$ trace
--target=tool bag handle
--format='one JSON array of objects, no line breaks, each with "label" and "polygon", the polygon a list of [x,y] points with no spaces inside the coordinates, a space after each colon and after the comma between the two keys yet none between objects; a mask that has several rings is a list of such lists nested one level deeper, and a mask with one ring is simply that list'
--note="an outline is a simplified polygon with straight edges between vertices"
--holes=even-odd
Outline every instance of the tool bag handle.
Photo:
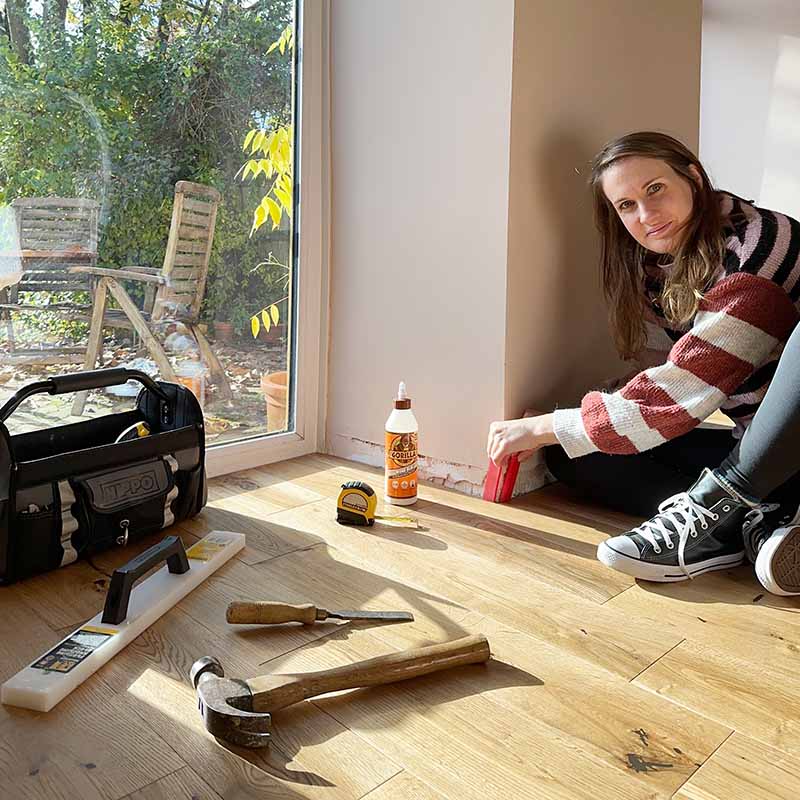
[{"label": "tool bag handle", "polygon": [[46,380],[30,384],[21,389],[0,408],[0,422],[5,422],[21,403],[33,395],[44,393],[52,395],[70,393],[124,384],[130,380],[138,381],[165,403],[169,404],[169,398],[153,379],[144,372],[123,368],[116,368],[74,373],[52,377]]}]

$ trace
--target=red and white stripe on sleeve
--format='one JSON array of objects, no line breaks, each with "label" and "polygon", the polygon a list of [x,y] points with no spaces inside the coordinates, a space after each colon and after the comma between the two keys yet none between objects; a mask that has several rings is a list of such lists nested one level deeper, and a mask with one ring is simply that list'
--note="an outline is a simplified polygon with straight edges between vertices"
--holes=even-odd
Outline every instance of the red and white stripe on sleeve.
[{"label": "red and white stripe on sleeve", "polygon": [[715,411],[788,337],[800,317],[787,292],[772,280],[747,273],[738,272],[722,279],[709,290],[701,302],[691,329],[673,345],[666,363],[638,374],[617,393],[591,392],[583,398],[580,409],[564,409],[554,411],[554,430],[559,441],[571,459],[597,451],[615,454],[633,454],[647,450],[686,433]]}]

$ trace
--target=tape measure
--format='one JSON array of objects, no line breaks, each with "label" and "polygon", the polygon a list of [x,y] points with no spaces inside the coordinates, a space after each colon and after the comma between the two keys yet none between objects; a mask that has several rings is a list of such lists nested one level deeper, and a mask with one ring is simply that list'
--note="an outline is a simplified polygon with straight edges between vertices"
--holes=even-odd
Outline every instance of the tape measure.
[{"label": "tape measure", "polygon": [[382,522],[410,527],[417,527],[417,520],[411,517],[378,515],[375,513],[377,505],[377,496],[375,492],[365,481],[350,481],[342,485],[337,502],[337,521],[341,524],[363,526],[372,526],[376,519]]},{"label": "tape measure", "polygon": [[143,438],[151,434],[151,429],[148,423],[143,421],[140,421],[130,426],[121,432],[115,441],[115,443]]}]

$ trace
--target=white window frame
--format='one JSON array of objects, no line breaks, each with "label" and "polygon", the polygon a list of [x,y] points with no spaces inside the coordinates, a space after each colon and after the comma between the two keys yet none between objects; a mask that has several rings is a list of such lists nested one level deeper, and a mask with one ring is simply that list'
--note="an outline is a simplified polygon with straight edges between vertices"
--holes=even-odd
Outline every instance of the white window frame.
[{"label": "white window frame", "polygon": [[206,454],[207,474],[212,477],[318,452],[324,449],[327,390],[330,188],[329,0],[300,0],[298,4],[299,46],[298,58],[299,156],[295,166],[299,205],[294,222],[298,229],[296,326],[295,340],[289,339],[289,347],[296,346],[294,431],[266,435],[235,442],[209,445]]}]

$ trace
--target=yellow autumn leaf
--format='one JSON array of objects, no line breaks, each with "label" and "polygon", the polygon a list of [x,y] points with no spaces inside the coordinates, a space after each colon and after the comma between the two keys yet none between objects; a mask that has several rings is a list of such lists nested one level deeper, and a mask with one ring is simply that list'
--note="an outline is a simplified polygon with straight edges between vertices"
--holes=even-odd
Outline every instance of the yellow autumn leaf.
[{"label": "yellow autumn leaf", "polygon": [[272,43],[268,49],[267,54],[271,53],[271,52],[279,46],[279,42],[277,41],[273,43]]},{"label": "yellow autumn leaf", "polygon": [[282,216],[282,212],[279,206],[272,198],[266,197],[263,201],[266,205],[273,223],[273,230],[279,227]]},{"label": "yellow autumn leaf", "polygon": [[274,304],[269,307],[269,311],[273,322],[275,325],[279,324],[279,314],[278,307]]},{"label": "yellow autumn leaf", "polygon": [[254,213],[254,219],[252,231],[258,230],[265,221],[267,216],[267,211],[263,205],[259,205],[256,209]]},{"label": "yellow autumn leaf", "polygon": [[245,138],[242,150],[246,150],[248,146],[257,132],[254,128],[253,130],[249,131]]},{"label": "yellow autumn leaf", "polygon": [[263,323],[265,330],[269,332],[271,325],[271,320],[269,315],[266,309],[261,311],[261,319]]},{"label": "yellow autumn leaf", "polygon": [[253,337],[256,338],[258,337],[260,326],[259,320],[257,316],[253,316],[251,319],[251,329]]},{"label": "yellow autumn leaf", "polygon": [[284,191],[291,194],[293,187],[292,179],[291,174],[281,174],[280,184]]}]

